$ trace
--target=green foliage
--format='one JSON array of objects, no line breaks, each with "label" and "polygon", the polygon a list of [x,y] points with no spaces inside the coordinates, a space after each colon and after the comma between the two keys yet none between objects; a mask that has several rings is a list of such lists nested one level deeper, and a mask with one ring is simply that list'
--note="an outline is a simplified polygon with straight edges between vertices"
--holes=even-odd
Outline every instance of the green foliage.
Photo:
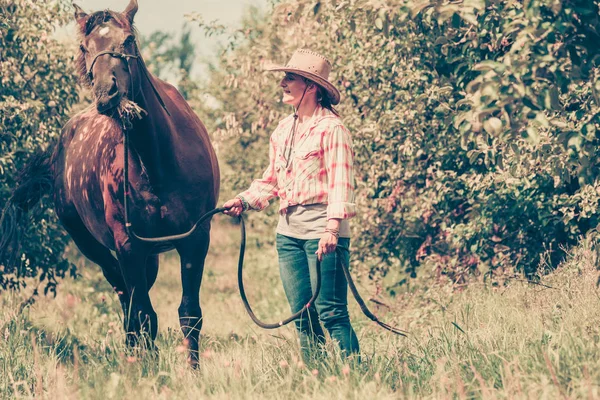
[{"label": "green foliage", "polygon": [[277,4],[268,17],[245,20],[245,38],[223,54],[207,88],[219,101],[221,108],[204,110],[207,120],[214,121],[225,152],[220,155],[232,168],[227,184],[240,191],[262,172],[266,164],[268,137],[279,119],[291,111],[277,102],[279,76],[261,72],[264,61],[285,62],[296,48],[307,47],[327,55],[334,63],[334,81],[344,97],[338,109],[353,134],[356,158],[359,215],[354,222],[355,261],[368,266],[372,273],[386,274],[392,268],[401,283],[423,265],[458,282],[470,274],[501,276],[519,270],[533,276],[544,262],[554,267],[564,254],[561,247],[576,243],[581,234],[597,226],[600,186],[598,182],[599,98],[599,0],[467,1],[463,2],[382,0],[316,1],[302,0]]},{"label": "green foliage", "polygon": [[177,87],[187,101],[191,97],[197,86],[190,76],[196,53],[196,49],[191,37],[191,31],[189,26],[184,24],[181,36],[178,42],[174,40],[173,34],[160,31],[156,31],[145,37],[140,38],[141,51],[145,62],[152,73],[163,79],[172,80],[173,75],[178,82]]},{"label": "green foliage", "polygon": [[[57,42],[52,36],[57,26],[67,23],[72,17],[72,10],[68,2],[55,1],[0,0],[0,70],[2,78],[0,89],[0,204],[5,204],[17,183],[18,172],[22,170],[32,155],[45,150],[56,140],[66,119],[69,108],[78,100],[76,78],[72,53],[63,45]],[[72,270],[71,265],[62,255],[67,242],[66,236],[58,224],[52,208],[50,196],[45,196],[39,206],[22,221],[21,243],[22,247],[16,265],[0,265],[0,287],[19,287],[25,278],[37,276],[46,283],[46,290],[53,290],[57,279]]]}]

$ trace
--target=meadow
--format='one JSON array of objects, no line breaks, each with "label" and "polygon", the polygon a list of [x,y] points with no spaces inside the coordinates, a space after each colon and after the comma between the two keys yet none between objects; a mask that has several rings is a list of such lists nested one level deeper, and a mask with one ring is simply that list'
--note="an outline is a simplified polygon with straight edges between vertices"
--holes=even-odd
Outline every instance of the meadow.
[{"label": "meadow", "polygon": [[[300,362],[294,327],[266,331],[254,326],[243,307],[235,284],[239,230],[225,217],[216,218],[201,291],[204,318],[200,370],[189,369],[177,313],[181,288],[177,255],[170,253],[161,256],[161,270],[151,296],[159,318],[158,352],[125,348],[119,301],[99,269],[79,255],[59,225],[48,197],[22,226],[22,262],[0,262],[0,398],[96,399],[283,398],[305,399],[468,398],[547,399],[600,398],[600,307],[595,232],[600,224],[600,78],[598,35],[600,0],[461,1],[365,0],[336,1],[272,0],[273,7],[263,15],[250,9],[204,83],[191,80],[190,42],[168,42],[160,31],[139,40],[146,62],[157,69],[186,64],[176,83],[213,134],[223,169],[221,200],[264,171],[271,130],[289,110],[273,100],[280,96],[279,80],[257,68],[267,60],[282,61],[297,48],[311,48],[334,60],[335,78],[344,99],[338,108],[352,134],[356,153],[358,221],[354,225],[354,267],[359,289],[381,320],[410,332],[407,338],[394,336],[363,317],[353,299],[349,299],[352,320],[361,344],[361,363],[348,363],[328,344],[322,361],[307,366]],[[55,141],[65,121],[90,98],[81,92],[74,61],[78,44],[56,40],[50,33],[73,20],[71,1],[0,0],[0,71],[0,204],[5,204],[29,159]],[[250,238],[246,261],[246,288],[256,313],[271,323],[290,313],[278,275],[276,252],[266,236]],[[39,288],[58,280],[57,296],[31,296],[38,283],[36,275],[45,277]],[[219,26],[191,18],[209,36],[220,32]],[[61,279],[71,268],[63,256],[66,247],[78,277]],[[19,293],[4,289],[23,280],[29,285]],[[542,278],[534,283],[518,275],[524,272]],[[251,217],[249,223],[267,225],[260,215]],[[554,271],[538,269],[541,256]],[[564,248],[570,249],[567,260],[557,265]],[[488,273],[500,281],[481,280]],[[385,279],[371,281],[368,273]]]},{"label": "meadow", "polygon": [[[0,295],[0,394],[2,398],[94,399],[147,398],[169,399],[190,398],[309,398],[314,399],[423,398],[600,398],[600,299],[597,285],[596,254],[589,240],[582,243],[559,269],[536,284],[516,279],[499,286],[475,281],[463,288],[440,282],[420,281],[399,288],[394,297],[379,295],[368,304],[385,320],[411,332],[407,338],[391,335],[363,317],[353,300],[349,299],[353,322],[361,343],[361,363],[349,365],[329,344],[326,359],[309,366],[299,361],[295,332],[290,326],[271,332],[253,326],[240,301],[235,278],[239,231],[223,216],[215,221],[201,292],[204,320],[201,349],[201,368],[195,372],[186,365],[183,337],[178,326],[177,308],[180,300],[179,264],[175,254],[161,255],[161,271],[151,294],[159,319],[158,354],[143,349],[129,350],[125,347],[119,302],[97,267],[73,254],[80,276],[60,282],[56,298],[40,296],[28,306],[30,288],[20,293],[4,292]],[[263,319],[273,320],[289,312],[278,276],[275,249],[250,240],[246,264],[246,285],[254,309]],[[366,299],[377,293],[375,288],[365,276],[358,277],[359,287]]]}]

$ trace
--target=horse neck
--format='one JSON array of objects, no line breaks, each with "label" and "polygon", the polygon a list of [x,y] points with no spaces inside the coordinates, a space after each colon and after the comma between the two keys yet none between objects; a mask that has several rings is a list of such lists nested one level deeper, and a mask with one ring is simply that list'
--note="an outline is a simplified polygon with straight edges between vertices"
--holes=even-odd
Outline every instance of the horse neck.
[{"label": "horse neck", "polygon": [[168,178],[167,171],[173,171],[173,166],[175,149],[173,147],[173,123],[170,116],[162,105],[161,100],[167,102],[167,94],[163,91],[159,81],[150,74],[144,63],[140,61],[136,79],[139,83],[139,88],[133,100],[147,112],[142,119],[134,121],[131,136],[131,150],[137,153],[148,174],[150,181],[158,186],[164,183]]}]

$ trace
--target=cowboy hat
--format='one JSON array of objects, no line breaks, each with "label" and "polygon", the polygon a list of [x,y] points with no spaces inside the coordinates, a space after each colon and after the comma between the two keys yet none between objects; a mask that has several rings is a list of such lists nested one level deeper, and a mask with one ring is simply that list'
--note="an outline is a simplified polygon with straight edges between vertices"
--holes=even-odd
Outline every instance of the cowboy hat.
[{"label": "cowboy hat", "polygon": [[293,73],[304,77],[320,85],[328,94],[332,104],[335,105],[340,102],[340,93],[333,84],[328,81],[329,74],[332,67],[330,62],[324,56],[312,51],[304,49],[297,49],[294,53],[287,64],[285,66],[277,65],[273,65],[265,69],[268,71],[280,71]]}]

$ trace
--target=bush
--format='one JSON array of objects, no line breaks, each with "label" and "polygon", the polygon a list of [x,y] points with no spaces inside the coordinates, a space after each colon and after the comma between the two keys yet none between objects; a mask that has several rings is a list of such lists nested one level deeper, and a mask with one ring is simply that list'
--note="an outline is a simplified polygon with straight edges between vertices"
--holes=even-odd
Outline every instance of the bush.
[{"label": "bush", "polygon": [[356,157],[359,215],[353,224],[356,262],[367,266],[372,274],[385,274],[391,269],[399,273],[398,281],[403,282],[423,265],[460,283],[470,274],[500,276],[522,271],[533,277],[542,265],[554,266],[563,256],[563,247],[575,244],[580,236],[598,225],[598,126],[600,82],[598,78],[599,0],[468,1],[464,2],[366,1],[300,1],[279,3],[266,18],[247,19],[242,30],[246,36],[222,56],[206,88],[219,101],[220,108],[203,110],[206,121],[215,121],[223,158],[233,171],[226,179],[232,193],[246,187],[266,166],[268,138],[277,121],[291,111],[277,102],[279,77],[261,72],[264,61],[285,62],[296,48],[309,47],[329,57],[334,63],[334,81],[344,96],[339,109],[353,135]]},{"label": "bush", "polygon": [[[52,37],[55,28],[70,21],[72,17],[72,10],[68,2],[59,1],[0,0],[0,66],[2,81],[0,88],[0,202],[5,205],[15,186],[19,174],[33,156],[48,149],[59,135],[62,124],[66,121],[69,107],[78,100],[77,89],[72,52]],[[37,276],[46,283],[46,290],[54,290],[57,278],[74,271],[62,254],[67,242],[66,235],[58,224],[52,206],[49,192],[22,224],[21,240],[22,246],[15,263],[0,260],[0,288],[16,288],[24,284],[24,278]]]}]

